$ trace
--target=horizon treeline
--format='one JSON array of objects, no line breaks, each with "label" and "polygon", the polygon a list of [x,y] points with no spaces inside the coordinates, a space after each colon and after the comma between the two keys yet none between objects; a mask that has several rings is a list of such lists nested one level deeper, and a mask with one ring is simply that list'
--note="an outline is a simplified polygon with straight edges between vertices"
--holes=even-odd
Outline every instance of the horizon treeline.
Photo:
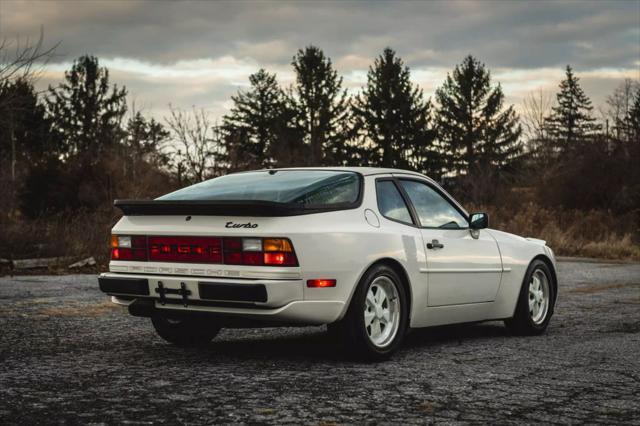
[{"label": "horizon treeline", "polygon": [[30,78],[0,74],[0,178],[9,184],[0,189],[4,217],[40,217],[44,214],[109,208],[114,198],[152,198],[181,186],[231,172],[263,168],[303,166],[366,166],[401,168],[422,172],[440,181],[462,199],[479,205],[506,202],[505,194],[526,187],[531,199],[543,205],[628,212],[640,207],[640,83],[625,79],[600,109],[605,120],[597,120],[594,108],[570,65],[554,99],[538,91],[527,97],[521,117],[506,101],[500,83],[492,80],[490,70],[478,59],[469,54],[447,76],[431,98],[426,98],[421,88],[411,81],[410,70],[392,48],[385,48],[368,69],[366,85],[357,93],[350,96],[330,59],[315,45],[299,50],[291,60],[296,80],[286,88],[279,84],[275,74],[261,68],[249,77],[249,86],[232,96],[232,108],[217,122],[201,109],[183,110],[170,105],[170,114],[160,121],[128,108],[128,90],[110,81],[109,70],[100,66],[98,58],[88,55],[77,58],[60,83],[38,94]]}]

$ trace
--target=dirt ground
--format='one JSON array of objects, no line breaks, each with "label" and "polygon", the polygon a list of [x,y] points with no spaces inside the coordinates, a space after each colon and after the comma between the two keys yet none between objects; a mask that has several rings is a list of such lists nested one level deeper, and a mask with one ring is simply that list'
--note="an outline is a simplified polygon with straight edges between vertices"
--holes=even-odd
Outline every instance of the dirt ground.
[{"label": "dirt ground", "polygon": [[546,334],[538,337],[512,337],[499,322],[418,330],[409,335],[402,350],[389,362],[368,364],[345,361],[323,327],[270,329],[223,330],[208,348],[186,350],[170,346],[157,337],[147,319],[131,317],[109,303],[107,297],[99,292],[95,275],[0,277],[0,424],[80,423],[84,424],[215,423],[278,423],[315,424],[473,422],[512,423],[640,423],[640,264],[561,262],[559,266],[560,292],[556,313]]}]

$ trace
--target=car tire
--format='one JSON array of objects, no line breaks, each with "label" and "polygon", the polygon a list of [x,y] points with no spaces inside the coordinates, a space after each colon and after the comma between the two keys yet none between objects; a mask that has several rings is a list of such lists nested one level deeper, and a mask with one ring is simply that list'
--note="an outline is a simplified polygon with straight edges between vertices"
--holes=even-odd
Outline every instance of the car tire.
[{"label": "car tire", "polygon": [[401,279],[393,269],[385,265],[375,265],[366,272],[359,283],[353,296],[348,310],[344,318],[340,321],[328,326],[329,333],[337,336],[341,340],[347,356],[358,359],[370,361],[386,360],[401,344],[407,330],[409,313],[408,299]]},{"label": "car tire", "polygon": [[515,312],[512,318],[505,320],[505,324],[512,334],[519,335],[538,335],[543,333],[547,328],[554,310],[554,306],[556,298],[556,284],[552,273],[548,265],[544,262],[540,260],[534,260],[528,267],[519,295]]},{"label": "car tire", "polygon": [[156,315],[151,317],[151,321],[158,335],[166,341],[176,346],[185,347],[203,346],[208,344],[219,332],[221,328],[216,323],[199,318],[173,318],[162,315]]}]

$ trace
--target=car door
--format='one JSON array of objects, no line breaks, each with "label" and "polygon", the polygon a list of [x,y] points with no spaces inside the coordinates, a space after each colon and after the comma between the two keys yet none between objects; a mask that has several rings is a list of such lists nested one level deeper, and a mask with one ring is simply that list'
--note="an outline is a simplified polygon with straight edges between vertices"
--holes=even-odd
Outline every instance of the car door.
[{"label": "car door", "polygon": [[484,230],[470,231],[466,216],[445,193],[436,186],[424,180],[399,178],[400,186],[410,202],[410,206],[420,225],[427,256],[427,264],[425,269],[420,271],[427,275],[428,285],[428,306],[441,306],[491,302],[495,299],[501,281],[502,267],[501,257],[496,241]]}]

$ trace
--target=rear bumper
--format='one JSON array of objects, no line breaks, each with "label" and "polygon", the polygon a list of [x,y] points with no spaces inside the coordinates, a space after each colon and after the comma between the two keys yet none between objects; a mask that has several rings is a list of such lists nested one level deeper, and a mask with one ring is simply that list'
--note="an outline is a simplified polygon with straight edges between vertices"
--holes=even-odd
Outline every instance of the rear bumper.
[{"label": "rear bumper", "polygon": [[239,317],[250,319],[301,324],[324,324],[338,321],[345,306],[344,301],[303,300],[304,281],[300,280],[242,280],[168,276],[147,276],[113,273],[104,273],[99,276],[100,290],[114,297],[113,302],[126,306],[136,301],[144,301],[148,307],[151,302],[154,310],[180,313],[194,312]]}]

